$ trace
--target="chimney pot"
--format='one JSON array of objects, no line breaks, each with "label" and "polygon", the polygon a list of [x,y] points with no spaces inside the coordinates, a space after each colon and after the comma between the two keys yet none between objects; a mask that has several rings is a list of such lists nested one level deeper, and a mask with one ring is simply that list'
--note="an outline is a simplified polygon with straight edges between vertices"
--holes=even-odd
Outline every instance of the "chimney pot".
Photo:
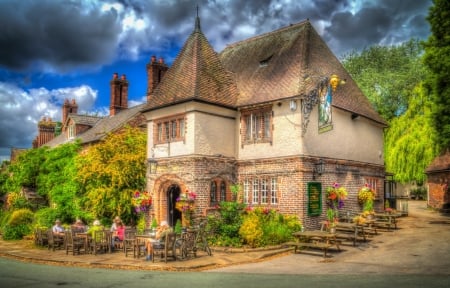
[{"label": "chimney pot", "polygon": [[126,76],[127,75],[123,74],[122,73],[121,80],[126,80]]},{"label": "chimney pot", "polygon": [[159,59],[159,63],[164,64],[164,60],[161,56]]},{"label": "chimney pot", "polygon": [[151,62],[153,63],[156,62],[156,56],[153,55],[151,58]]},{"label": "chimney pot", "polygon": [[117,73],[113,73],[113,79],[117,79],[118,77],[118,73],[116,72]]}]

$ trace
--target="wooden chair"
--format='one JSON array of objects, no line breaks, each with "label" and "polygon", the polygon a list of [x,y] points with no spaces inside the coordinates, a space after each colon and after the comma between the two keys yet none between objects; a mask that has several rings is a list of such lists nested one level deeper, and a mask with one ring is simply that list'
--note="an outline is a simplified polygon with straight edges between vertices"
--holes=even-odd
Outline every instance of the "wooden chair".
[{"label": "wooden chair", "polygon": [[138,258],[141,256],[145,256],[146,239],[142,238],[135,238],[135,240],[133,243],[133,254],[134,258]]},{"label": "wooden chair", "polygon": [[98,231],[94,231],[94,234],[90,242],[90,248],[91,252],[95,255],[99,252],[101,252],[105,253],[110,251],[111,247],[111,232],[108,230],[100,230]]},{"label": "wooden chair", "polygon": [[176,238],[176,233],[172,232],[166,235],[164,243],[160,243],[157,245],[153,245],[152,250],[152,260],[154,263],[155,259],[155,256],[159,256],[161,260],[164,259],[165,263],[167,263],[167,259],[170,257],[176,260],[176,249],[175,244],[177,239]]},{"label": "wooden chair", "polygon": [[136,229],[126,229],[125,232],[123,243],[123,252],[124,252],[126,257],[128,256],[128,252],[130,252],[134,251],[134,244],[136,240]]},{"label": "wooden chair", "polygon": [[62,249],[64,246],[64,237],[56,236],[53,232],[51,228],[47,230],[47,234],[48,250],[53,249],[51,250],[55,251],[55,249]]},{"label": "wooden chair", "polygon": [[34,232],[34,237],[35,245],[42,246],[47,246],[48,244],[48,240],[47,229],[37,228],[36,228]]},{"label": "wooden chair", "polygon": [[78,237],[76,236],[76,232],[74,231],[66,231],[65,234],[66,245],[65,243],[66,250],[66,254],[67,256],[70,250],[74,256],[76,254],[74,253],[81,254],[80,250],[83,250],[84,253],[86,253],[85,240],[84,238]]}]

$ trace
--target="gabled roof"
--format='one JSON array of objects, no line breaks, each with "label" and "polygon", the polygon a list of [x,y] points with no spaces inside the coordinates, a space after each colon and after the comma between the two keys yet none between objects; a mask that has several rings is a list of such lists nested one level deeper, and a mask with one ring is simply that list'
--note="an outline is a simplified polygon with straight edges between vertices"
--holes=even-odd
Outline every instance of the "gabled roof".
[{"label": "gabled roof", "polygon": [[237,107],[269,102],[295,97],[305,97],[318,87],[320,82],[334,74],[338,75],[341,79],[346,79],[346,86],[339,87],[333,94],[333,106],[361,115],[385,125],[385,120],[378,114],[339,61],[334,55],[312,26],[308,20],[229,45],[220,54],[221,60],[227,70],[233,72],[239,92],[239,97],[236,103]]},{"label": "gabled roof", "polygon": [[[102,117],[86,115],[82,115],[71,113],[70,113],[67,118],[67,119],[71,119],[77,124],[90,126],[94,126],[96,123],[102,119]],[[66,125],[67,125],[67,123],[63,123]]]},{"label": "gabled roof", "polygon": [[[102,139],[110,133],[115,131],[123,127],[137,117],[142,116],[142,121],[144,120],[144,116],[141,113],[143,107],[147,104],[145,103],[126,109],[122,110],[118,113],[113,116],[102,117],[97,121],[93,127],[83,133],[76,136],[75,139],[67,139],[65,133],[63,133],[44,145],[54,147],[58,145],[73,141],[76,139],[80,139],[82,144],[90,143],[98,141]],[[74,117],[78,119],[77,117],[83,115],[70,114],[68,118]],[[76,124],[80,124],[79,122],[75,121]]]},{"label": "gabled roof", "polygon": [[148,108],[151,109],[193,100],[211,103],[228,107],[235,107],[237,96],[237,89],[231,73],[225,70],[217,54],[213,49],[200,29],[200,19],[197,17],[194,31],[189,36],[180,52],[170,68],[165,74],[162,80],[153,92],[150,97]]},{"label": "gabled roof", "polygon": [[447,172],[450,171],[450,151],[445,151],[447,152],[443,153],[434,159],[430,165],[426,168],[426,173],[429,174],[447,171]]}]

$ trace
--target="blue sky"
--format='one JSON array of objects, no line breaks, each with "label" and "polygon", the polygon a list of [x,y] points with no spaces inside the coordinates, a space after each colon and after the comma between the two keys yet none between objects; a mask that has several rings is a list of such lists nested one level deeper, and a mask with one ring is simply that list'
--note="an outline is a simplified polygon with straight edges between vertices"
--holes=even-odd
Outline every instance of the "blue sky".
[{"label": "blue sky", "polygon": [[339,0],[257,0],[250,1],[218,0],[177,1],[173,0],[0,0],[0,161],[9,158],[11,147],[29,148],[37,134],[37,122],[45,116],[60,122],[63,99],[76,99],[80,113],[107,115],[109,111],[110,81],[114,72],[125,74],[129,82],[129,107],[144,102],[147,87],[145,66],[152,55],[163,58],[170,65],[193,29],[198,5],[202,30],[216,51],[220,52],[226,45],[308,19],[336,55],[341,58],[347,53],[375,45],[396,45],[413,38],[425,39],[430,35],[429,25],[425,19],[432,0],[369,0],[361,1]]}]

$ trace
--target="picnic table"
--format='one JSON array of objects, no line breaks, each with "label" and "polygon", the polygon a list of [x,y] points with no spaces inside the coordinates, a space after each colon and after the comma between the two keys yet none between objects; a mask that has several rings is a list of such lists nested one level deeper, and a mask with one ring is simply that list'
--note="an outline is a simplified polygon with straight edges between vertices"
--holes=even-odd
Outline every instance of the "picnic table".
[{"label": "picnic table", "polygon": [[293,235],[296,239],[296,241],[287,243],[288,246],[294,246],[294,253],[303,248],[315,248],[323,250],[324,254],[323,255],[325,259],[327,254],[328,249],[334,246],[340,251],[339,243],[336,238],[336,234],[325,231],[317,230],[310,230],[308,231],[302,231],[294,232]]},{"label": "picnic table", "polygon": [[397,218],[401,217],[403,215],[400,213],[376,213],[374,214],[375,218],[374,225],[378,227],[384,227],[388,229],[389,230],[393,229],[391,228],[397,229]]}]

